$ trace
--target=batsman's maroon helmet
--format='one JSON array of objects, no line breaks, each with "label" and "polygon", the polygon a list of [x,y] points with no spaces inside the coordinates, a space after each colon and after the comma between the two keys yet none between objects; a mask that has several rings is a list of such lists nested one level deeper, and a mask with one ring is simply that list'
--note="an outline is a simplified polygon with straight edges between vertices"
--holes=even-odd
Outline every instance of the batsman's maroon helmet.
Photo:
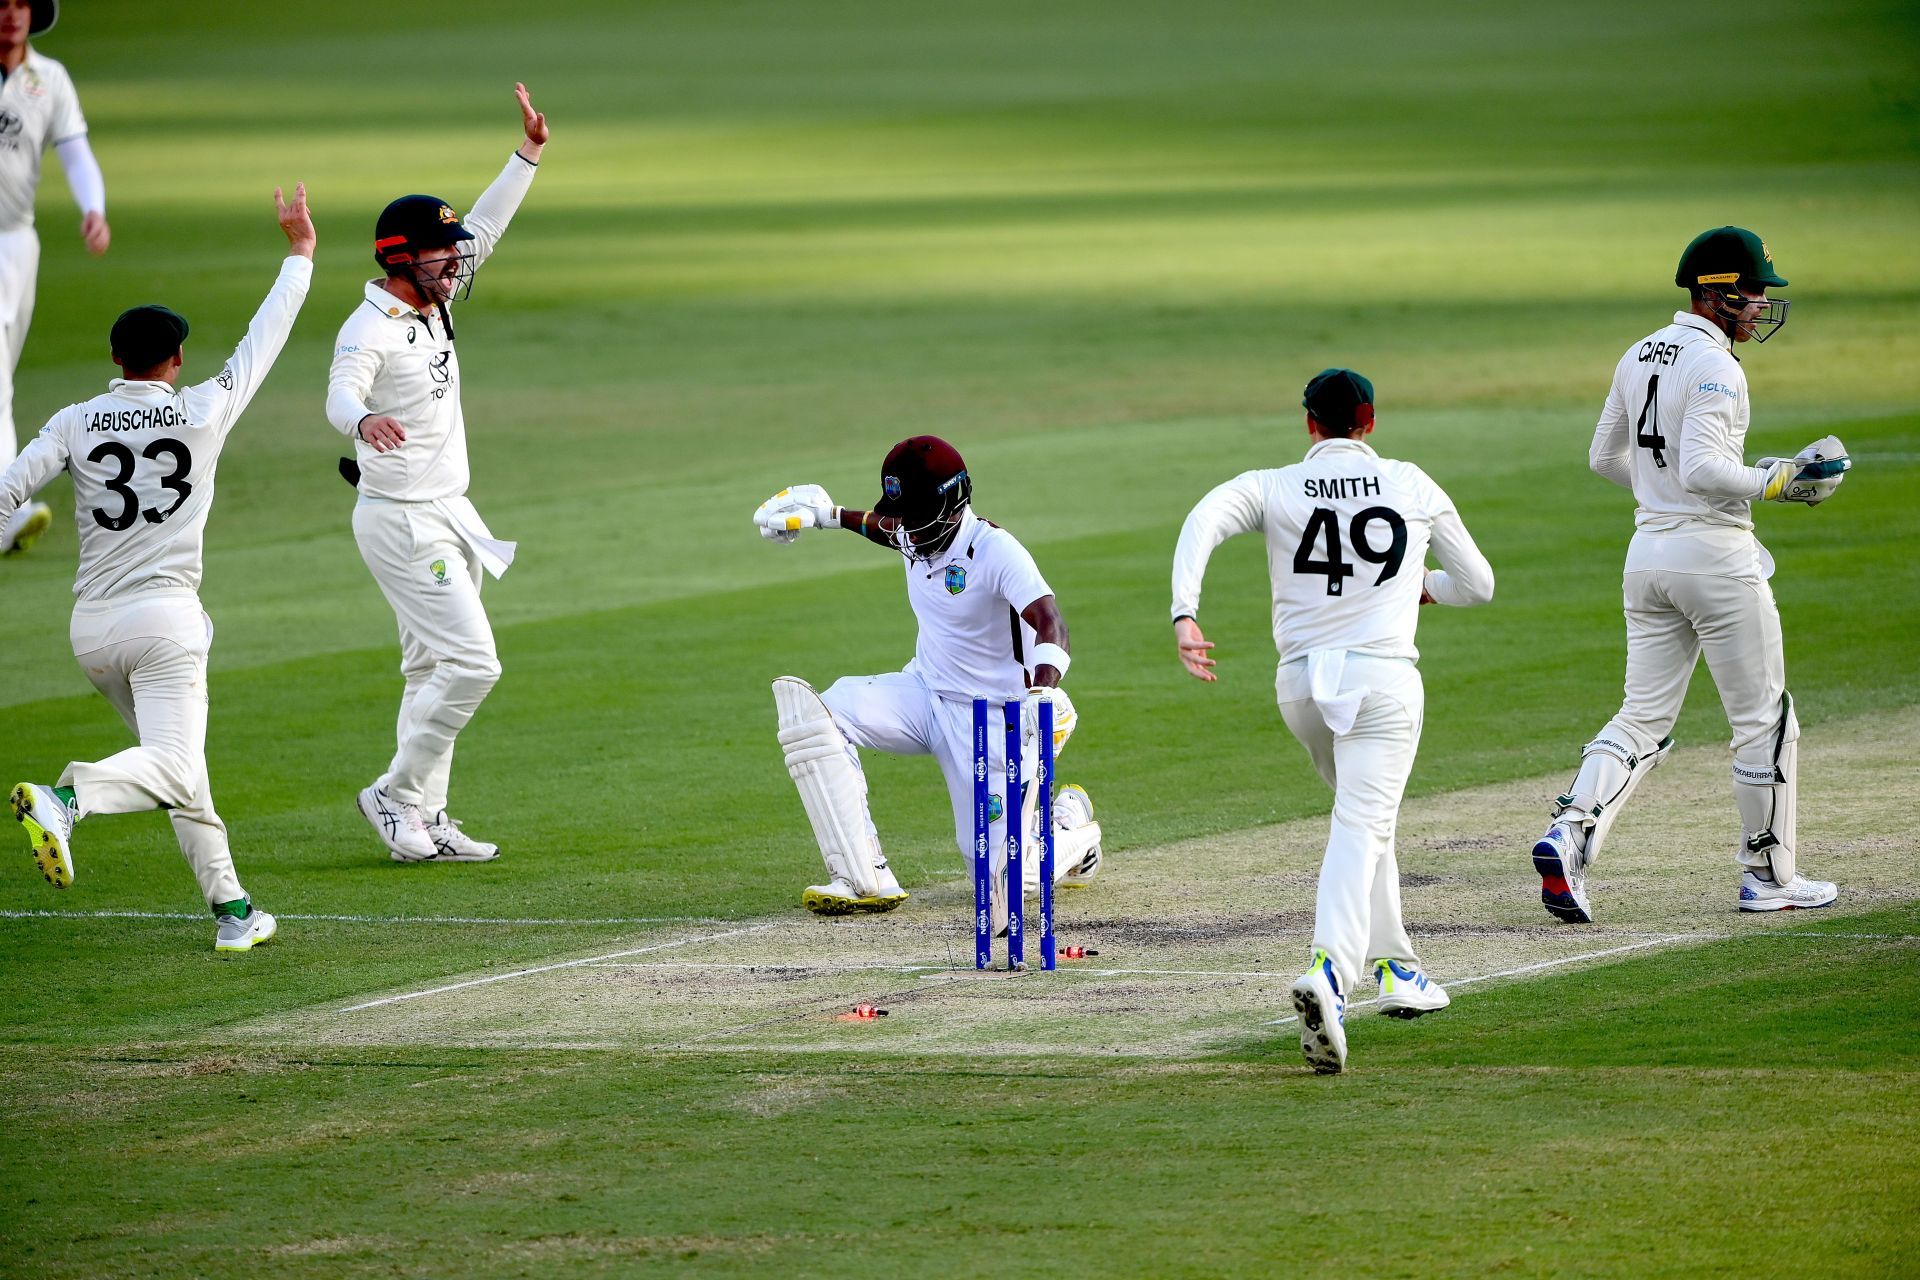
[{"label": "batsman's maroon helmet", "polygon": [[971,501],[971,481],[964,462],[954,445],[938,437],[924,434],[899,442],[887,454],[882,466],[882,496],[873,509],[876,514],[895,517],[911,529],[951,517]]}]

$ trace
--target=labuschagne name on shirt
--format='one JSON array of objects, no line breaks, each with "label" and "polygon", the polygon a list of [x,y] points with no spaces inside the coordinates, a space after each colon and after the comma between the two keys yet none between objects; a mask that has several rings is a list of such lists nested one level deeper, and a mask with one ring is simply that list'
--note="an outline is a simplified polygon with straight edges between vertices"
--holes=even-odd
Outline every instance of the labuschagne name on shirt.
[{"label": "labuschagne name on shirt", "polygon": [[151,429],[190,426],[190,418],[179,406],[169,403],[147,408],[95,412],[89,416],[86,428],[87,433],[107,432],[111,433],[128,432]]}]

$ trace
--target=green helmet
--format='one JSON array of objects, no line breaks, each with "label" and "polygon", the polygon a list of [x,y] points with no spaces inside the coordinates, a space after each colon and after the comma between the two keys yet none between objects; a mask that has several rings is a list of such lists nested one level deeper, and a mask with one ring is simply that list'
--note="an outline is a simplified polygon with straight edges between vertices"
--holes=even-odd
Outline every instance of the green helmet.
[{"label": "green helmet", "polygon": [[1779,299],[1767,299],[1760,314],[1748,319],[1742,315],[1753,299],[1747,296],[1771,288],[1786,287],[1789,281],[1778,275],[1766,244],[1756,233],[1741,227],[1724,226],[1701,233],[1683,251],[1674,282],[1697,297],[1716,300],[1716,318],[1733,341],[1748,336],[1763,342],[1785,323],[1788,301]]}]

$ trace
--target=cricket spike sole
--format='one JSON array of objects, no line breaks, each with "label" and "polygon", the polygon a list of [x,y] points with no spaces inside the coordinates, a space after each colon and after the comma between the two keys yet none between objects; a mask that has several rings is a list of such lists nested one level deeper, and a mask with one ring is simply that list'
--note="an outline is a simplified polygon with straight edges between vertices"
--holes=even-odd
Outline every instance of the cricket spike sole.
[{"label": "cricket spike sole", "polygon": [[1295,982],[1291,989],[1291,1000],[1301,1025],[1301,1049],[1307,1064],[1317,1074],[1336,1074],[1343,1071],[1347,1054],[1342,999],[1330,976],[1330,967],[1323,953],[1317,952],[1314,958],[1314,968]]},{"label": "cricket spike sole", "polygon": [[1564,860],[1567,855],[1558,843],[1548,837],[1543,837],[1533,846],[1532,857],[1536,871],[1541,877],[1541,902],[1548,912],[1563,922],[1578,924],[1592,923],[1589,905],[1570,881]]},{"label": "cricket spike sole", "polygon": [[813,914],[830,917],[882,913],[894,910],[910,897],[905,891],[895,894],[860,897],[849,897],[821,892],[818,887],[810,887],[802,895],[802,905]]},{"label": "cricket spike sole", "polygon": [[36,819],[34,790],[31,784],[21,782],[10,793],[10,805],[14,816],[26,831],[36,866],[50,884],[61,889],[70,887],[75,876],[70,853],[61,839]]},{"label": "cricket spike sole", "polygon": [[1311,993],[1297,990],[1293,994],[1294,1008],[1303,1025],[1302,1042],[1303,1054],[1308,1064],[1316,1074],[1338,1074],[1344,1069],[1344,1062],[1337,1052],[1328,1033],[1327,1020],[1318,997]]}]

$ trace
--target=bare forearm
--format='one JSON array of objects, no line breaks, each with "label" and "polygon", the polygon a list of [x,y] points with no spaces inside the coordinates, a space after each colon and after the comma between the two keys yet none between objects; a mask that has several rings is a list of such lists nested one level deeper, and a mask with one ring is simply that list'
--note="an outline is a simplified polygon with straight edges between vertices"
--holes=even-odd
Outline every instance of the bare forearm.
[{"label": "bare forearm", "polygon": [[[1048,647],[1056,647],[1064,653],[1070,652],[1068,630],[1054,596],[1047,596],[1030,604],[1022,614],[1022,619],[1035,631],[1036,659],[1041,659]],[[1066,673],[1057,665],[1038,660],[1033,670],[1032,685],[1040,687],[1058,687]]]},{"label": "bare forearm", "polygon": [[894,547],[899,524],[897,518],[878,515],[868,511],[843,508],[836,508],[840,527],[852,531],[881,546]]}]

